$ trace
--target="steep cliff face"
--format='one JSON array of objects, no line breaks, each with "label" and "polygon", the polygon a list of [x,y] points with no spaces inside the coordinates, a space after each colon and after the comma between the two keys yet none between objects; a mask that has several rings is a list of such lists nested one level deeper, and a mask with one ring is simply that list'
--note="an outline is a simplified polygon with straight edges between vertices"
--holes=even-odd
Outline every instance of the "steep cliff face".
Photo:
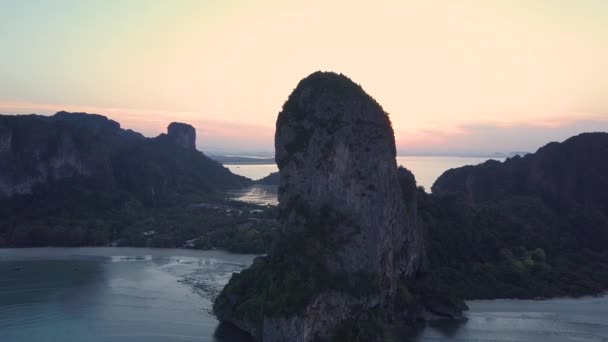
[{"label": "steep cliff face", "polygon": [[167,135],[168,139],[178,145],[188,149],[196,149],[195,143],[196,139],[196,132],[193,126],[189,125],[189,124],[173,122],[168,126]]},{"label": "steep cliff face", "polygon": [[389,321],[402,315],[395,305],[398,288],[416,276],[423,264],[424,254],[420,231],[416,224],[415,181],[409,171],[397,170],[394,137],[388,116],[377,103],[356,84],[343,75],[317,72],[302,80],[286,102],[278,118],[275,137],[276,159],[280,172],[279,205],[282,233],[276,246],[267,258],[261,258],[249,269],[233,277],[216,302],[214,309],[219,320],[232,323],[249,332],[260,341],[301,341],[328,340],[340,334],[350,322],[365,324],[377,320]]},{"label": "steep cliff face", "polygon": [[75,114],[72,118],[68,113],[60,112],[52,118],[34,115],[22,116],[0,116],[0,198],[10,197],[17,194],[30,194],[36,185],[76,176],[107,176],[109,171],[100,160],[107,158],[105,149],[94,150],[94,141],[100,134],[109,135],[116,135],[120,129],[117,123],[100,116],[92,116],[87,120],[83,118],[83,114]]},{"label": "steep cliff face", "polygon": [[520,157],[511,158],[502,163],[495,161],[489,161],[481,165],[464,167],[447,171],[436,181],[432,188],[433,193],[439,195],[456,194],[465,196],[471,203],[476,204],[492,201],[509,196],[539,196],[553,206],[558,206],[564,209],[580,207],[597,208],[608,213],[608,173],[608,133],[584,133],[560,143],[552,142],[541,148],[535,153]]},{"label": "steep cliff face", "polygon": [[234,175],[228,170],[194,149],[195,129],[188,125],[174,123],[169,126],[169,133],[155,138],[146,138],[136,132],[121,129],[119,124],[100,115],[81,113],[60,112],[51,117],[38,115],[0,116],[0,199],[9,198],[15,195],[30,194],[52,183],[63,180],[80,178],[87,179],[100,188],[128,191],[145,201],[154,202],[171,198],[177,195],[198,192],[208,192],[221,189],[241,187],[249,183],[246,178]]},{"label": "steep cliff face", "polygon": [[328,229],[333,240],[349,242],[341,245],[323,259],[331,272],[343,272],[349,275],[369,271],[382,273],[381,286],[387,290],[386,296],[391,298],[397,277],[414,275],[421,261],[422,247],[411,244],[408,233],[418,231],[414,225],[407,226],[405,204],[399,182],[395,157],[394,134],[388,117],[381,107],[357,85],[344,76],[331,73],[315,73],[302,81],[290,96],[278,118],[275,139],[276,159],[280,172],[279,206],[284,233],[289,234],[309,229],[311,224],[320,220],[323,210],[344,218]]},{"label": "steep cliff face", "polygon": [[426,242],[430,266],[435,276],[450,280],[450,288],[464,298],[526,298],[558,296],[575,296],[603,293],[608,286],[608,262],[606,250],[608,239],[608,133],[584,133],[560,142],[549,143],[532,154],[508,159],[504,162],[490,161],[474,166],[468,166],[447,171],[433,185],[431,194],[421,194],[419,200],[420,210],[429,238]]}]

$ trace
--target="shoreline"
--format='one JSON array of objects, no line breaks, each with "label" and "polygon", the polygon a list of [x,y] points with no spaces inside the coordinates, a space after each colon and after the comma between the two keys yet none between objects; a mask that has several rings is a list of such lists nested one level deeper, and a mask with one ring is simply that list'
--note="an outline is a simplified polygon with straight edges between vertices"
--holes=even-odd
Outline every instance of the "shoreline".
[{"label": "shoreline", "polygon": [[[0,263],[7,261],[21,261],[25,259],[14,259],[8,258],[1,252],[24,251],[37,251],[86,250],[116,249],[125,250],[148,250],[152,252],[187,251],[194,253],[205,252],[218,253],[233,256],[254,258],[266,255],[264,254],[234,253],[226,250],[217,248],[205,249],[198,249],[178,247],[174,248],[152,247],[122,246],[81,246],[73,247],[48,246],[44,247],[0,247]],[[598,299],[608,296],[608,288],[598,293],[591,293],[578,296],[568,296],[526,298],[507,298],[501,297],[497,298],[469,299],[463,300],[468,304],[482,303],[487,302],[507,302],[511,301],[530,302],[544,302],[556,300],[571,300]],[[122,255],[126,257],[141,256],[137,253],[131,253],[128,255]],[[195,257],[192,255],[171,255],[175,257]],[[35,256],[28,259],[44,259],[46,256]],[[58,255],[66,257],[74,257],[79,255]],[[111,256],[94,255],[90,256],[110,257]]]}]

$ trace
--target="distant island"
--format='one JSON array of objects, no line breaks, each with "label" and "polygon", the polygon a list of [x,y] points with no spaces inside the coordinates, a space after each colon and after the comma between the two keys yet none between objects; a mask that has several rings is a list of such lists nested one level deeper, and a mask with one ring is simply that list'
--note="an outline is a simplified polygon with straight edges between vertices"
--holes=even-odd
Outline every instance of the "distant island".
[{"label": "distant island", "polygon": [[[252,165],[259,164],[275,164],[274,158],[241,156],[227,155],[209,155],[210,158],[224,164],[248,164]],[[402,152],[396,156],[432,156],[451,157],[455,156],[460,157],[476,157],[499,158],[511,158],[517,156],[524,156],[530,152],[510,152],[506,153],[498,152],[490,154],[481,154],[477,153],[469,154],[457,154],[453,153],[449,154],[445,153],[434,154],[430,153],[406,153]]]}]

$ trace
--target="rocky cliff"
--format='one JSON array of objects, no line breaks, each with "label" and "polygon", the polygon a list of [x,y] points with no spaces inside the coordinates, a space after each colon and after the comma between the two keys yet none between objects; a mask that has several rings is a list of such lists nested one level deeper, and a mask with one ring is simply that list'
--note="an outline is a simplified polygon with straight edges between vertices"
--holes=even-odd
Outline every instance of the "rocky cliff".
[{"label": "rocky cliff", "polygon": [[523,157],[515,156],[502,163],[491,160],[476,166],[468,166],[447,171],[435,182],[432,188],[433,193],[439,195],[463,195],[474,205],[510,196],[525,196],[532,195],[539,196],[553,206],[558,206],[564,209],[582,207],[595,208],[608,213],[608,141],[608,133],[584,133],[577,136],[572,137],[561,143],[553,142],[539,149],[536,153],[528,154]]},{"label": "rocky cliff", "polygon": [[474,166],[467,166],[447,171],[432,186],[432,194],[421,193],[418,199],[419,215],[423,220],[429,237],[426,241],[430,267],[435,277],[448,280],[452,291],[465,298],[527,298],[561,296],[577,296],[602,293],[608,288],[608,189],[608,133],[583,133],[559,143],[549,143],[531,155],[511,157],[504,162],[490,161]]},{"label": "rocky cliff", "polygon": [[259,341],[316,341],[348,336],[373,340],[382,337],[377,328],[385,322],[408,319],[403,306],[403,296],[407,297],[407,286],[420,271],[424,261],[424,248],[416,218],[416,187],[413,175],[404,169],[398,170],[395,159],[395,142],[390,120],[379,104],[345,76],[332,73],[317,72],[302,80],[289,97],[277,119],[275,141],[276,161],[280,171],[279,207],[282,232],[276,245],[267,257],[257,259],[252,267],[234,276],[215,302],[214,311],[219,319],[247,331]]},{"label": "rocky cliff", "polygon": [[119,124],[100,115],[81,113],[60,112],[52,116],[26,115],[11,116],[5,115],[0,116],[0,199],[42,191],[50,185],[63,180],[86,179],[98,189],[124,191],[131,193],[145,202],[154,203],[193,193],[202,193],[243,186],[249,183],[248,179],[233,174],[227,169],[194,149],[195,130],[192,126],[176,123],[169,124],[169,132],[156,138],[146,138],[136,132],[121,129]]},{"label": "rocky cliff", "polygon": [[321,214],[345,218],[327,228],[335,241],[347,241],[323,259],[331,273],[343,272],[349,275],[370,271],[382,273],[381,287],[387,289],[386,296],[391,297],[395,289],[395,280],[400,277],[409,277],[415,274],[421,261],[422,247],[416,238],[418,230],[414,224],[407,226],[405,204],[396,166],[394,136],[389,118],[380,106],[357,85],[344,76],[330,73],[315,73],[302,81],[290,96],[278,118],[275,139],[276,161],[280,171],[279,208],[283,221],[284,233],[291,234],[310,229],[311,224],[322,220]]},{"label": "rocky cliff", "polygon": [[193,126],[189,125],[189,124],[173,122],[168,126],[167,133],[167,138],[171,141],[178,145],[188,149],[196,149],[195,143],[196,139],[196,132]]}]

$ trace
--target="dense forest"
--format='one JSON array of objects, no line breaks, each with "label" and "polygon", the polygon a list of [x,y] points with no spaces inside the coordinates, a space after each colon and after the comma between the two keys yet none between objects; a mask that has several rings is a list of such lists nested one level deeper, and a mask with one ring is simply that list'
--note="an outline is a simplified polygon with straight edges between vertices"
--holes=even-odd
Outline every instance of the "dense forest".
[{"label": "dense forest", "polygon": [[424,223],[429,261],[428,277],[430,284],[450,284],[448,290],[463,298],[527,298],[583,295],[600,293],[608,289],[608,215],[608,133],[585,133],[560,143],[550,143],[533,154],[508,159],[503,163],[491,161],[475,166],[467,166],[445,172],[433,186],[432,195],[420,190],[418,196],[419,217]]},{"label": "dense forest", "polygon": [[598,248],[598,243],[606,237],[598,233],[596,242],[590,243],[588,239],[577,238],[590,225],[593,218],[580,213],[567,216],[549,207],[537,198],[531,197],[508,198],[481,205],[471,206],[457,197],[438,197],[419,192],[419,214],[426,230],[427,254],[429,258],[429,269],[427,273],[426,284],[431,287],[441,287],[442,291],[451,293],[457,297],[469,299],[500,298],[543,298],[559,296],[576,296],[601,293],[608,288],[608,251],[604,248]]},{"label": "dense forest", "polygon": [[276,207],[266,207],[226,200],[219,194],[208,194],[204,196],[194,196],[160,206],[149,206],[128,192],[105,191],[101,188],[93,192],[86,179],[68,179],[49,185],[44,191],[0,201],[0,247],[87,246],[181,247],[206,249],[217,248],[240,253],[262,253],[268,249],[272,241],[276,227]]}]

